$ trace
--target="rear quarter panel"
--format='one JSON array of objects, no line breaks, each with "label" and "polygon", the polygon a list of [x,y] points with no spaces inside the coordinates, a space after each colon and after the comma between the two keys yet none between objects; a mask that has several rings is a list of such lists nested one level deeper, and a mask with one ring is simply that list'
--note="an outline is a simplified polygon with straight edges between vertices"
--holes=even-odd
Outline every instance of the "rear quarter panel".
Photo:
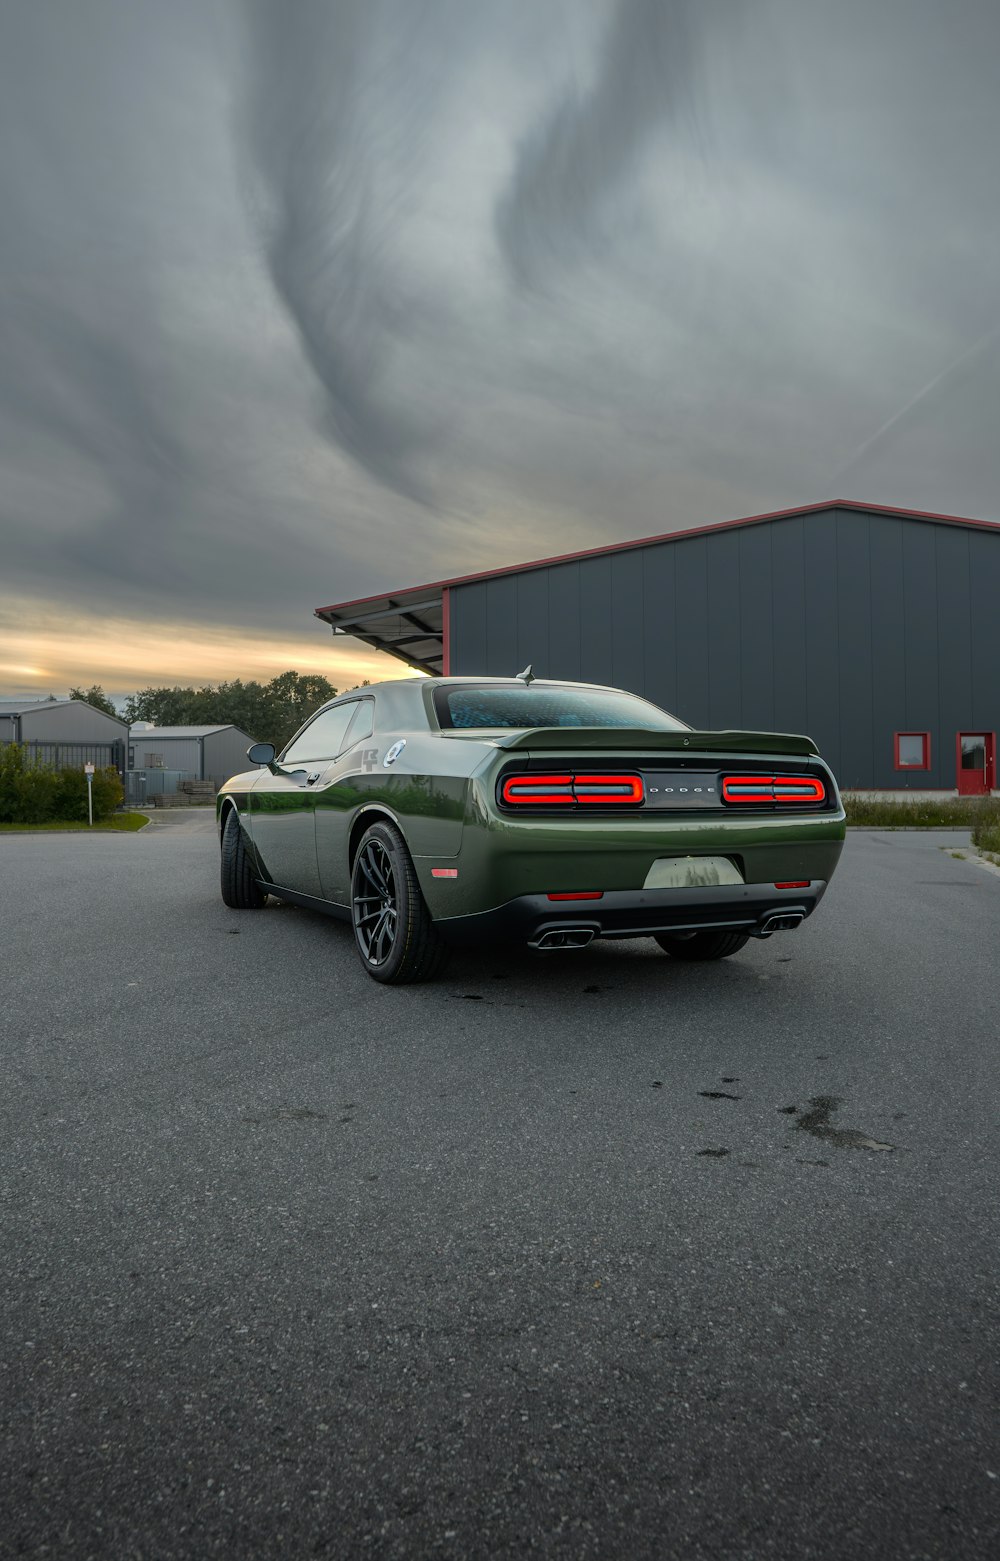
[{"label": "rear quarter panel", "polygon": [[[371,741],[371,764],[339,779],[318,801],[319,808],[338,811],[344,822],[337,832],[343,856],[330,880],[338,882],[337,898],[344,899],[350,879],[350,843],[367,823],[384,816],[398,823],[412,857],[421,887],[427,887],[428,898],[436,885],[430,868],[454,861],[462,847],[465,822],[468,815],[471,776],[488,755],[484,745],[477,743],[450,743],[425,731],[382,733]],[[390,766],[382,762],[394,743],[405,739],[405,746]],[[325,883],[327,870],[321,865]]]}]

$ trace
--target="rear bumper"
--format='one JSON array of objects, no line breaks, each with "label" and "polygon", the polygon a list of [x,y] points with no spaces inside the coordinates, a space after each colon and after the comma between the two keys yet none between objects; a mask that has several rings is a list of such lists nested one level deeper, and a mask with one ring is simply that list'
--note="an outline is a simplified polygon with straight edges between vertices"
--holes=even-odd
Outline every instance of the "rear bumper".
[{"label": "rear bumper", "polygon": [[810,880],[808,887],[781,891],[768,884],[729,885],[695,888],[605,892],[600,900],[551,902],[546,895],[522,895],[486,912],[436,920],[435,928],[448,943],[460,947],[495,942],[527,943],[535,945],[550,932],[587,929],[594,937],[635,938],[662,932],[726,928],[745,931],[756,936],[768,936],[767,921],[776,915],[804,919],[816,908],[827,887],[826,880]]}]

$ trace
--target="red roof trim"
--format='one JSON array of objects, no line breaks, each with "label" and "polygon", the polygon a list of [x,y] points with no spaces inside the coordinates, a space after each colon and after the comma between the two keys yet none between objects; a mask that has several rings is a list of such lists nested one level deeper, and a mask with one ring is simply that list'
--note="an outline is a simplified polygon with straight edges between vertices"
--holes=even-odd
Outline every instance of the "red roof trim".
[{"label": "red roof trim", "polygon": [[836,509],[845,509],[940,523],[1000,531],[1000,522],[843,500],[835,500],[700,526],[528,561],[404,588],[399,591],[383,592],[314,610],[317,616],[379,601],[484,580],[591,557],[624,551],[659,543],[704,535],[720,531]]}]

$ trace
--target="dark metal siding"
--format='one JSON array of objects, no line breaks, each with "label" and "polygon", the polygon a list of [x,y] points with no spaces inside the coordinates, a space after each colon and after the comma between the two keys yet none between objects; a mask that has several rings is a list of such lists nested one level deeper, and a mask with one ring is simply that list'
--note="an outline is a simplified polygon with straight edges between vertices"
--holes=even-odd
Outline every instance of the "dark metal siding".
[{"label": "dark metal siding", "polygon": [[[463,674],[512,675],[530,661],[536,674],[615,684],[638,691],[697,726],[805,731],[815,738],[848,788],[950,788],[955,786],[955,738],[958,730],[996,730],[1000,721],[1000,533],[856,510],[831,510],[659,543],[451,587],[452,671]],[[932,770],[896,772],[892,737],[899,730],[931,732]]]},{"label": "dark metal siding", "polygon": [[[581,625],[580,675],[583,680],[604,683],[612,683],[612,647],[611,642],[612,608],[611,591],[611,557],[583,559],[579,563],[580,619]],[[548,665],[562,665],[561,648],[557,645]],[[569,583],[557,578],[557,590],[566,589]],[[556,566],[557,577],[562,570]]]},{"label": "dark metal siding", "polygon": [[997,730],[1000,699],[1000,607],[1000,548],[994,535],[970,532],[969,537],[971,615],[972,709],[971,729]]},{"label": "dark metal siding", "polygon": [[675,592],[675,633],[674,654],[678,671],[678,695],[692,712],[692,724],[706,724],[709,718],[708,656],[710,636],[709,588],[708,584],[705,538],[697,538],[687,543],[676,553]]},{"label": "dark metal siding", "polygon": [[[712,587],[712,617],[709,648],[709,729],[739,728],[744,725],[740,657],[743,630],[740,594],[740,557],[738,547],[731,547],[729,533],[706,537],[707,558]],[[686,689],[680,667],[676,659],[673,671],[674,701],[666,707],[679,712]]]},{"label": "dark metal siding", "polygon": [[[872,783],[879,786],[931,785],[934,772],[898,773],[893,768],[893,733],[906,727],[905,709],[906,677],[905,610],[903,584],[903,523],[892,520],[889,525],[872,527],[869,537],[873,642],[877,647],[871,670],[872,702],[872,733],[870,741],[873,773],[881,777]],[[932,734],[932,759],[936,766],[939,760],[937,734]],[[954,785],[953,777],[944,785]]]},{"label": "dark metal siding", "polygon": [[[581,565],[570,562],[560,573],[560,578],[551,584],[549,600],[549,638],[546,655],[553,646],[557,647],[561,666],[566,667],[565,676],[578,681],[581,677],[581,597],[579,573]],[[514,669],[520,671],[531,657],[527,657]]]}]

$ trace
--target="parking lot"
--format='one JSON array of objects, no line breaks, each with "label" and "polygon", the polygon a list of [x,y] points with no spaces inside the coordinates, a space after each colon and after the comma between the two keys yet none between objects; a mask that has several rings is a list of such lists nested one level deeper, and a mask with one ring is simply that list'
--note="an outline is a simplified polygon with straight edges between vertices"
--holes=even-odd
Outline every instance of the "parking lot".
[{"label": "parking lot", "polygon": [[746,1558],[992,1558],[1000,1540],[997,1341],[997,959],[1000,948],[1000,876],[949,854],[962,835],[851,832],[837,879],[815,919],[714,966],[673,964],[650,940],[540,957],[516,951],[461,957],[438,984],[380,988],[359,968],[348,927],[273,901],[260,913],[227,911],[217,893],[218,854],[210,815],[174,812],[137,834],[0,838],[3,1214],[0,1553],[48,1557],[503,1556]]}]

